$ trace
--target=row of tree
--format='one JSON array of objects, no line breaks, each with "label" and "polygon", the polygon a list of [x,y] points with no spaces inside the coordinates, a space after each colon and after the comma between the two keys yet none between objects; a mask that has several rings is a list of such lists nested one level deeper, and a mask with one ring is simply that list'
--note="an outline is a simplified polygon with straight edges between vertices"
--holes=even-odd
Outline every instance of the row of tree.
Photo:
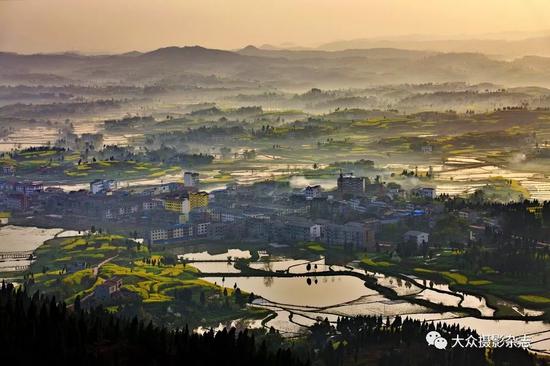
[{"label": "row of tree", "polygon": [[31,297],[23,290],[15,290],[11,284],[2,283],[0,291],[0,340],[3,364],[10,365],[180,365],[254,365],[279,366],[307,365],[295,357],[290,350],[281,348],[270,350],[265,342],[257,342],[253,335],[249,335],[246,331],[237,333],[234,329],[217,332],[210,331],[200,335],[187,330],[169,331],[165,328],[143,323],[136,318],[129,320],[115,317],[101,308],[83,310],[76,306],[72,309],[66,307],[64,303],[58,303],[55,299],[36,293]]},{"label": "row of tree", "polygon": [[[392,320],[378,316],[360,316],[348,318],[340,318],[335,325],[331,325],[327,320],[319,322],[311,328],[310,343],[319,350],[320,357],[325,366],[356,365],[379,365],[384,366],[405,365],[410,366],[433,365],[450,366],[515,365],[520,366],[545,365],[544,361],[535,357],[526,350],[518,347],[509,348],[480,346],[479,335],[473,331],[453,325],[415,320],[398,316]],[[443,350],[427,343],[426,336],[430,331],[436,331],[447,340],[447,345]],[[459,343],[452,341],[458,337]],[[468,346],[467,339],[471,340]]]}]

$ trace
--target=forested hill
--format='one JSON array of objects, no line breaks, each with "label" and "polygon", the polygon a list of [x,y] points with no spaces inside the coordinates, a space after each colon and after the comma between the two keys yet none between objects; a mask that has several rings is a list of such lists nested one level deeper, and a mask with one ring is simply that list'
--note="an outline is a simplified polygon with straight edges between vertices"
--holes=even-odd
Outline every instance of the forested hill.
[{"label": "forested hill", "polygon": [[24,290],[14,290],[13,286],[2,283],[0,291],[0,341],[3,365],[133,365],[240,365],[293,366],[306,365],[296,359],[289,350],[280,349],[276,352],[269,352],[265,343],[256,344],[255,338],[245,332],[236,334],[234,329],[217,333],[211,332],[201,335],[192,333],[187,330],[171,332],[164,328],[145,324],[135,319],[131,321],[117,318],[100,308],[89,311],[80,310],[77,302],[74,310],[66,307],[64,303],[57,303],[55,299],[36,294],[31,297]]}]

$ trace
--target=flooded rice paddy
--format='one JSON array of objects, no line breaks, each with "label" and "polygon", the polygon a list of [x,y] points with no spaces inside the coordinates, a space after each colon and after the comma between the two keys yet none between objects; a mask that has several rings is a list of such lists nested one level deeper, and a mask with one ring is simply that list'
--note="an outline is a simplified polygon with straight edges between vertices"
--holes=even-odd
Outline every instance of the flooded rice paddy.
[{"label": "flooded rice paddy", "polygon": [[[253,293],[258,297],[252,305],[271,310],[276,315],[264,324],[265,327],[274,327],[286,336],[293,337],[307,332],[307,328],[318,320],[327,319],[332,322],[343,316],[366,315],[381,315],[385,317],[404,316],[426,321],[445,322],[471,328],[483,335],[528,335],[532,340],[532,350],[540,352],[550,352],[550,324],[546,324],[541,321],[499,320],[491,319],[494,314],[494,309],[488,307],[484,298],[452,291],[447,285],[434,285],[428,289],[418,278],[402,279],[377,273],[365,272],[361,269],[326,264],[324,258],[312,261],[300,259],[273,257],[264,257],[259,261],[250,263],[251,268],[296,275],[292,277],[271,277],[235,276],[235,269],[230,263],[210,262],[211,266],[199,267],[206,263],[191,263],[205,273],[219,273],[225,268],[234,275],[226,277],[202,277],[206,281],[230,288],[237,287],[246,292]],[[436,312],[426,307],[406,301],[408,295],[437,304],[468,308],[478,309],[484,318],[475,318],[460,312]],[[374,276],[378,285],[393,289],[402,299],[392,300],[375,290],[365,286],[364,280],[348,274],[350,272],[357,272]],[[199,258],[205,260],[222,259],[228,256],[242,255],[248,251],[231,250],[225,253],[214,255],[206,253],[186,254],[186,258]],[[317,272],[334,270],[334,275],[316,275]],[[532,311],[531,316],[540,312]],[[306,270],[309,263],[310,271]]]}]

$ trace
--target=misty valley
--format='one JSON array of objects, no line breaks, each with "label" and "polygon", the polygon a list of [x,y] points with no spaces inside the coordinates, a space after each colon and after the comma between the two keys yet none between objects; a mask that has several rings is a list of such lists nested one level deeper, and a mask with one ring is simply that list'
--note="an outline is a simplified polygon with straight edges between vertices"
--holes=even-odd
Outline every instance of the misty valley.
[{"label": "misty valley", "polygon": [[496,53],[504,45],[498,42],[461,43],[443,45],[435,41],[379,43],[356,40],[336,42],[317,48],[250,46],[230,51],[203,47],[164,47],[152,51],[103,54],[0,52],[0,343],[6,350],[6,364],[151,365],[390,365],[547,365],[550,348],[550,61],[543,46],[538,56],[515,50],[534,50],[539,43],[516,41],[514,49]]}]

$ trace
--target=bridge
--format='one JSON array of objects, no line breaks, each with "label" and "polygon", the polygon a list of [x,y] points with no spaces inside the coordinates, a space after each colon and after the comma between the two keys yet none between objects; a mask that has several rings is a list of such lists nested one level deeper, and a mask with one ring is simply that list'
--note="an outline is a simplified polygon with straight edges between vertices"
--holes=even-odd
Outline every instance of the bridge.
[{"label": "bridge", "polygon": [[28,270],[30,267],[30,265],[12,265],[14,266],[0,267],[0,271],[3,272],[20,272]]},{"label": "bridge", "polygon": [[0,261],[4,261],[12,259],[33,259],[34,257],[33,251],[29,251],[20,251],[4,252],[0,252]]}]

